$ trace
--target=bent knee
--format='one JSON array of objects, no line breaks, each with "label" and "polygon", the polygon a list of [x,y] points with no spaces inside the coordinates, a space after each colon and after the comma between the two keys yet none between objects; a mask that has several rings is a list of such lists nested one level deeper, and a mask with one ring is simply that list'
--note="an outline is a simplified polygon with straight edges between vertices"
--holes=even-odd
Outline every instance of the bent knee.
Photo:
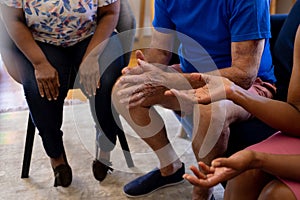
[{"label": "bent knee", "polygon": [[259,197],[259,200],[281,200],[283,199],[296,200],[296,198],[294,194],[290,188],[285,184],[279,180],[277,179],[269,182],[263,189]]}]

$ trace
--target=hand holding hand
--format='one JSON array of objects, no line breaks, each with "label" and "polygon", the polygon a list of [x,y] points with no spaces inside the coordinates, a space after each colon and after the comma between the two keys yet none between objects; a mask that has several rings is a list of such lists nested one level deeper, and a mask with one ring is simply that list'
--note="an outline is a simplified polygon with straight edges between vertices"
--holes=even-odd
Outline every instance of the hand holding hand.
[{"label": "hand holding hand", "polygon": [[186,101],[196,104],[207,104],[224,99],[226,99],[228,95],[232,92],[232,86],[234,86],[234,83],[229,80],[228,79],[223,77],[204,74],[198,73],[192,73],[191,76],[191,80],[192,78],[194,82],[196,79],[200,82],[204,82],[204,86],[196,89],[185,90],[181,90],[171,89],[165,92],[165,95],[170,96],[174,95],[183,100]]},{"label": "hand holding hand", "polygon": [[168,66],[160,66],[151,64],[137,58],[138,66],[133,67],[124,69],[123,71],[124,75],[120,80],[120,84],[145,84],[158,85],[162,85],[167,81],[165,75],[166,71],[162,71]]},{"label": "hand holding hand", "polygon": [[144,104],[142,103],[149,97],[158,96],[162,97],[167,89],[177,87],[191,88],[191,86],[183,75],[180,70],[180,65],[167,66],[165,65],[148,63],[144,61],[144,56],[141,51],[137,51],[136,54],[138,65],[134,67],[127,67],[122,71],[123,75],[119,80],[117,84],[119,90],[117,94],[121,103],[127,104],[129,108]]},{"label": "hand holding hand", "polygon": [[121,89],[119,90],[118,94],[121,103],[130,105],[128,107],[133,107],[139,105],[143,102],[146,97],[152,96],[158,93],[163,93],[166,89],[167,83],[170,79],[168,77],[168,73],[163,71],[161,68],[154,65],[138,59],[138,66],[131,68],[127,68],[124,72],[123,70],[124,75],[120,78],[118,84]]}]

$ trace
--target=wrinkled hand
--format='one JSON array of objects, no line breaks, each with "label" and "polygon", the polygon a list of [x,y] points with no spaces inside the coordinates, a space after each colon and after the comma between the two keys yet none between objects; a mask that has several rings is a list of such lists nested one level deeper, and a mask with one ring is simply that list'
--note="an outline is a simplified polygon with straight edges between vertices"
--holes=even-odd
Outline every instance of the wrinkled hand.
[{"label": "wrinkled hand", "polygon": [[79,70],[80,82],[83,86],[88,96],[92,96],[96,94],[96,89],[100,88],[100,72],[99,68],[98,57],[93,56],[89,56],[85,58],[81,64]]},{"label": "wrinkled hand", "polygon": [[218,158],[212,161],[212,166],[210,167],[202,162],[198,162],[200,169],[201,167],[202,173],[196,166],[191,166],[190,168],[194,174],[194,175],[185,174],[182,176],[192,184],[196,186],[205,187],[207,188],[212,187],[220,183],[231,179],[237,176],[243,172],[247,170],[252,168],[252,163],[255,157],[254,152],[247,150],[243,150],[234,154],[228,158]]},{"label": "wrinkled hand", "polygon": [[45,63],[38,66],[35,66],[35,75],[39,91],[41,97],[46,97],[49,101],[53,100],[57,100],[57,98],[59,94],[59,86],[60,88],[59,78],[57,70],[50,65],[50,63]]},{"label": "wrinkled hand", "polygon": [[138,66],[130,68],[128,68],[125,70],[123,70],[124,75],[120,80],[120,84],[151,84],[156,86],[157,85],[163,85],[169,81],[167,78],[167,72],[165,72],[165,69],[167,69],[167,66],[161,65],[154,65],[146,62],[142,60],[138,59],[137,62],[138,62]]},{"label": "wrinkled hand", "polygon": [[199,103],[200,104],[207,104],[224,99],[226,99],[228,94],[230,93],[234,84],[234,83],[229,80],[228,79],[223,77],[204,74],[198,73],[192,73],[191,76],[192,79],[197,79],[201,82],[205,82],[205,86],[195,89],[185,90],[181,90],[171,89],[165,92],[165,95],[170,96],[174,95],[178,98],[195,104]]},{"label": "wrinkled hand", "polygon": [[125,70],[123,70],[124,75],[119,79],[118,84],[121,89],[117,93],[120,99],[121,103],[129,105],[129,107],[133,107],[141,104],[147,97],[154,96],[155,94],[162,93],[166,90],[166,86],[168,85],[168,81],[170,81],[169,74],[161,68],[146,62],[138,59],[138,66],[132,68],[128,68]]}]

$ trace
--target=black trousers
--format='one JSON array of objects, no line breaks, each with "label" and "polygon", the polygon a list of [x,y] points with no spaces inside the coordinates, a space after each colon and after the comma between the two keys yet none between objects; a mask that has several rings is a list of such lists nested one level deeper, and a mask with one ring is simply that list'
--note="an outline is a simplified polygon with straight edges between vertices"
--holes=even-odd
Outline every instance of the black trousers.
[{"label": "black trousers", "polygon": [[[58,71],[60,84],[59,93],[59,98],[55,101],[49,101],[45,98],[42,98],[39,93],[33,67],[29,61],[7,36],[3,36],[8,33],[2,30],[1,37],[1,51],[6,51],[5,55],[9,54],[13,55],[12,66],[7,66],[8,70],[12,77],[19,80],[23,86],[25,95],[33,122],[37,128],[42,139],[43,145],[46,152],[49,157],[56,158],[60,156],[64,150],[63,143],[63,133],[61,129],[63,118],[63,105],[69,89],[74,88],[84,88],[78,83],[77,73],[83,56],[91,38],[88,38],[70,47],[61,47],[41,42],[37,42],[51,64]],[[119,118],[113,118],[116,116],[114,108],[111,102],[111,94],[112,88],[115,82],[121,74],[121,71],[124,66],[123,55],[123,50],[121,44],[117,35],[113,34],[98,61],[100,66],[101,76],[100,82],[101,86],[97,91],[95,97],[88,97],[93,118],[95,123],[96,131],[102,130],[104,134],[99,138],[100,142],[100,148],[105,151],[111,151],[114,147],[116,143],[116,136],[121,130],[118,122]],[[95,134],[91,134],[91,139],[95,138]]]}]

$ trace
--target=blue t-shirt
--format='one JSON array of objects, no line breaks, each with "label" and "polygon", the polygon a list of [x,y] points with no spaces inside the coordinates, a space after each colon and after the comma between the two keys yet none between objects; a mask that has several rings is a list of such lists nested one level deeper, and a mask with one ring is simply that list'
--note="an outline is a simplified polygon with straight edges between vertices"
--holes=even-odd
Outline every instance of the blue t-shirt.
[{"label": "blue t-shirt", "polygon": [[269,45],[269,38],[271,37],[270,28],[269,0],[175,0],[155,0],[155,15],[153,23],[154,28],[162,33],[166,29],[175,30],[181,43],[178,52],[183,72],[203,72],[230,67],[232,62],[231,57],[231,42],[236,42],[259,39],[266,38],[265,46],[258,75],[263,81],[275,82],[274,72]]}]

